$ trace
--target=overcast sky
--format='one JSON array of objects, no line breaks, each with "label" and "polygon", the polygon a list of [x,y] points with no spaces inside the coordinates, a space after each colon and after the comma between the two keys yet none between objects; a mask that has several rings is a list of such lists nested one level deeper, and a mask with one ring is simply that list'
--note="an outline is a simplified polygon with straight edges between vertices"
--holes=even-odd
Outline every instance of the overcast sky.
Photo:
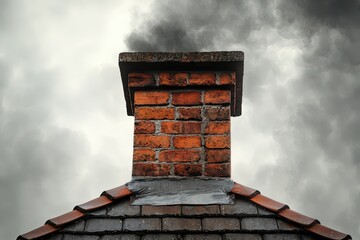
[{"label": "overcast sky", "polygon": [[125,102],[117,62],[118,53],[124,51],[187,51],[240,50],[245,52],[243,111],[242,117],[232,118],[232,179],[240,183],[258,189],[265,195],[285,203],[295,210],[318,219],[325,225],[350,234],[356,239],[360,239],[360,13],[360,2],[354,0],[250,1],[135,1],[68,1],[30,1],[0,0],[0,239],[10,239],[42,225],[48,219],[71,210],[75,206],[98,196],[104,190],[124,184],[131,179],[133,117],[126,116]]}]

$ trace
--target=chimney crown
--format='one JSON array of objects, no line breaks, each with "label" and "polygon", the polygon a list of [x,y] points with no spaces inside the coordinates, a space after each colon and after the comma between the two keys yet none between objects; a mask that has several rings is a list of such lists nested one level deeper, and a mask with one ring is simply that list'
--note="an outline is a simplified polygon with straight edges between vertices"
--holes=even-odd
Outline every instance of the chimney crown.
[{"label": "chimney crown", "polygon": [[195,52],[191,53],[121,53],[119,57],[119,64],[123,83],[128,115],[135,115],[133,167],[133,177],[219,177],[226,178],[230,177],[230,116],[239,116],[241,112],[243,61],[244,57],[242,52]]}]

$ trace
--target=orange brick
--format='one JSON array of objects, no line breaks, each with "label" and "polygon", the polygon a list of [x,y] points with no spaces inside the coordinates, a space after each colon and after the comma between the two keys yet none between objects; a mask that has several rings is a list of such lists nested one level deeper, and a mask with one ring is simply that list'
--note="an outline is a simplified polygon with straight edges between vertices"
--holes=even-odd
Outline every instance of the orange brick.
[{"label": "orange brick", "polygon": [[170,119],[174,119],[175,117],[175,109],[173,108],[144,107],[135,107],[135,119],[140,120],[157,120]]},{"label": "orange brick", "polygon": [[202,164],[175,164],[174,169],[174,174],[178,176],[198,176],[202,175]]},{"label": "orange brick", "polygon": [[208,122],[205,128],[205,134],[226,134],[230,133],[230,121],[222,121],[220,122]]},{"label": "orange brick", "polygon": [[228,120],[230,119],[230,110],[229,106],[224,106],[226,107],[207,107],[205,108],[205,112],[204,114],[207,119],[211,121]]},{"label": "orange brick", "polygon": [[230,177],[231,173],[231,171],[230,164],[206,164],[205,167],[205,174],[206,176],[217,177]]},{"label": "orange brick", "polygon": [[209,163],[229,162],[230,162],[230,150],[228,149],[217,149],[215,150],[206,150],[206,159],[205,161]]},{"label": "orange brick", "polygon": [[232,73],[221,73],[220,78],[220,85],[234,85],[236,80],[236,77],[235,72],[230,72]]},{"label": "orange brick", "polygon": [[201,100],[201,92],[176,92],[172,93],[172,104],[175,105],[199,105],[202,103]]},{"label": "orange brick", "polygon": [[137,105],[166,105],[168,104],[169,96],[169,92],[165,91],[136,91],[134,97],[134,104]]},{"label": "orange brick", "polygon": [[231,100],[231,94],[229,90],[209,90],[205,92],[204,99],[204,103],[207,104],[230,104]]},{"label": "orange brick", "polygon": [[155,131],[155,124],[154,122],[144,121],[136,121],[135,124],[134,132],[137,133],[154,133]]},{"label": "orange brick", "polygon": [[160,73],[159,76],[159,83],[160,85],[175,86],[186,86],[187,84],[188,73],[171,73],[165,72],[167,73]]},{"label": "orange brick", "polygon": [[170,137],[168,136],[160,136],[148,134],[135,134],[134,139],[134,147],[140,147],[159,148],[169,148],[170,146]]},{"label": "orange brick", "polygon": [[178,119],[181,120],[200,120],[202,119],[201,114],[201,108],[199,107],[194,108],[182,107],[184,108],[179,108],[177,109],[178,115]]},{"label": "orange brick", "polygon": [[198,150],[162,150],[159,154],[159,161],[164,162],[195,162],[200,160],[200,151]]},{"label": "orange brick", "polygon": [[151,149],[134,149],[133,156],[133,160],[136,161],[155,161],[155,151]]},{"label": "orange brick", "polygon": [[136,87],[151,86],[155,86],[156,82],[154,77],[152,74],[146,73],[130,73],[128,76],[128,86],[131,87]]},{"label": "orange brick", "polygon": [[170,175],[170,165],[166,164],[145,163],[134,163],[133,166],[133,171],[132,175],[135,176],[166,176]]},{"label": "orange brick", "polygon": [[207,136],[205,139],[205,147],[208,148],[212,148],[210,149],[217,148],[230,148],[230,137],[228,136]]},{"label": "orange brick", "polygon": [[201,147],[201,137],[199,136],[177,136],[173,138],[173,146],[176,148],[196,148]]},{"label": "orange brick", "polygon": [[189,79],[189,84],[192,85],[216,85],[216,77],[214,73],[191,73]]},{"label": "orange brick", "polygon": [[161,131],[162,133],[175,134],[192,134],[201,133],[201,122],[182,122],[176,121],[178,122],[170,121],[168,122],[162,122],[161,125]]}]

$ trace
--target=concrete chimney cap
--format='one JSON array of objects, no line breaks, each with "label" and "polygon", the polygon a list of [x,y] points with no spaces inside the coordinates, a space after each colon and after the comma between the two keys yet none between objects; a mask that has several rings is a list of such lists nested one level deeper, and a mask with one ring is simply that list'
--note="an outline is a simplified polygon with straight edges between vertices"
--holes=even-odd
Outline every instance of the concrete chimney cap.
[{"label": "concrete chimney cap", "polygon": [[230,71],[235,72],[236,80],[232,93],[236,102],[231,110],[231,116],[241,116],[241,107],[242,97],[244,52],[240,51],[215,51],[213,52],[123,52],[119,54],[119,64],[127,108],[127,113],[130,117],[134,115],[133,96],[132,90],[128,85],[128,73],[137,72],[186,71],[209,71],[213,72]]}]

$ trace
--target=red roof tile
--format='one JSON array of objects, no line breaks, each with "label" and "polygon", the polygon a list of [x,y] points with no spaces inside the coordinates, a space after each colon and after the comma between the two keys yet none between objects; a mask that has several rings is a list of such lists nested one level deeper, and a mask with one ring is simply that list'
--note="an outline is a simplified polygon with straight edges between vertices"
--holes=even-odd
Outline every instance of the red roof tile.
[{"label": "red roof tile", "polygon": [[22,235],[20,235],[17,239],[19,240],[26,239],[35,239],[49,234],[54,232],[58,230],[58,229],[48,224],[46,224],[36,229]]},{"label": "red roof tile", "polygon": [[85,215],[84,213],[79,211],[80,210],[74,210],[67,213],[51,219],[46,222],[46,223],[51,225],[55,227],[60,227],[67,223],[71,222],[84,216]]},{"label": "red roof tile", "polygon": [[259,191],[242,185],[237,183],[234,183],[234,185],[232,189],[231,188],[231,192],[235,193],[244,197],[250,198],[255,196],[256,195],[261,193]]},{"label": "red roof tile", "polygon": [[350,239],[352,238],[348,235],[337,231],[329,228],[320,224],[315,224],[315,225],[307,229],[311,232],[329,239],[340,240]]},{"label": "red roof tile", "polygon": [[312,218],[301,214],[290,209],[284,209],[283,211],[279,212],[279,215],[289,220],[300,224],[308,227],[316,223],[321,223],[317,220]]},{"label": "red roof tile", "polygon": [[96,209],[100,207],[106,206],[107,205],[113,202],[106,196],[101,196],[97,198],[96,198],[85,203],[77,206],[73,209],[81,210],[80,211],[84,212]]},{"label": "red roof tile", "polygon": [[256,203],[261,206],[265,207],[265,208],[275,212],[279,212],[279,211],[289,207],[286,205],[264,196],[260,194],[257,195],[250,199],[251,201]]},{"label": "red roof tile", "polygon": [[110,199],[115,200],[132,194],[132,192],[125,186],[121,186],[114,188],[103,192],[102,195],[108,197]]}]

